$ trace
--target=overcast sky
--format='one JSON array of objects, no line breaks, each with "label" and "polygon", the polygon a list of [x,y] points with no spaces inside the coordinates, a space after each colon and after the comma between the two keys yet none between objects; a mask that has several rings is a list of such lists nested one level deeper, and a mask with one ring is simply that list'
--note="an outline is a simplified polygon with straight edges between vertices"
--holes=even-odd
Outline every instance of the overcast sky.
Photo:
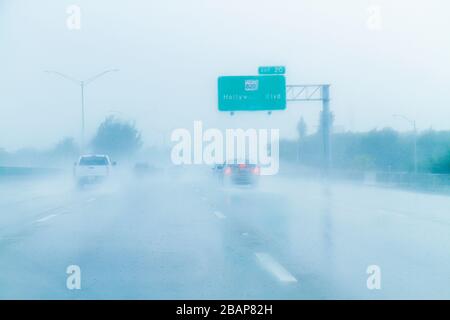
[{"label": "overcast sky", "polygon": [[[205,127],[232,127],[281,128],[281,137],[294,137],[296,121],[303,114],[311,131],[315,131],[320,107],[318,103],[289,103],[287,110],[268,115],[264,113],[238,114],[232,117],[217,111],[217,76],[256,74],[259,65],[286,65],[287,84],[332,83],[331,106],[338,129],[361,131],[390,126],[400,130],[409,130],[408,123],[392,117],[395,112],[416,119],[419,128],[450,129],[450,43],[449,39],[450,23],[450,2],[443,0],[350,0],[344,1],[304,0],[179,0],[175,1],[99,0],[64,1],[60,0],[0,0],[0,148],[11,150],[23,147],[48,147],[67,136],[80,137],[80,92],[76,85],[55,76],[45,74],[43,70],[57,70],[82,79],[109,68],[119,68],[120,72],[110,74],[89,85],[86,90],[87,134],[92,135],[100,122],[109,114],[136,121],[148,145],[169,137],[172,129],[180,127],[192,128],[193,120],[203,120]],[[69,30],[66,25],[68,6],[73,4],[81,7],[81,30]],[[378,24],[373,24],[374,8],[379,8],[382,17]]]}]

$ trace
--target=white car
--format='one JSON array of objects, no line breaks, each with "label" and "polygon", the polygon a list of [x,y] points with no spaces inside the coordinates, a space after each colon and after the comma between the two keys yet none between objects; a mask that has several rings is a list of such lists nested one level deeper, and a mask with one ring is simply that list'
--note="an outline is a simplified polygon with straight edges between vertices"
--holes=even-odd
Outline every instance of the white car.
[{"label": "white car", "polygon": [[109,177],[111,173],[112,167],[116,165],[116,162],[111,162],[109,156],[105,155],[82,155],[79,159],[74,165],[74,176],[79,186],[92,183],[100,182],[104,180]]}]

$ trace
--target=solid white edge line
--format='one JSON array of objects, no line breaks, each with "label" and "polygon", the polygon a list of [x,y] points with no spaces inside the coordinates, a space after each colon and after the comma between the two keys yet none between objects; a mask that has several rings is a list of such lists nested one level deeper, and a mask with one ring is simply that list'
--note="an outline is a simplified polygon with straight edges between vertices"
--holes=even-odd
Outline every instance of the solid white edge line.
[{"label": "solid white edge line", "polygon": [[219,211],[214,211],[213,213],[217,218],[221,219],[225,219],[227,217]]},{"label": "solid white edge line", "polygon": [[269,272],[273,274],[279,281],[284,282],[291,282],[289,283],[297,282],[297,279],[287,270],[271,256],[269,254],[265,253],[255,253],[256,256],[258,260],[264,269]]},{"label": "solid white edge line", "polygon": [[35,221],[37,223],[39,223],[44,222],[53,218],[57,216],[57,214],[51,214]]}]

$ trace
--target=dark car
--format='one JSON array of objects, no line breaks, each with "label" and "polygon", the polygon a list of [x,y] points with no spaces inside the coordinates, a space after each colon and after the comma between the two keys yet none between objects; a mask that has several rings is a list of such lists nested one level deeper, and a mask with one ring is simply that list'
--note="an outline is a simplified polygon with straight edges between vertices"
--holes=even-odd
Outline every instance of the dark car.
[{"label": "dark car", "polygon": [[260,172],[260,168],[257,164],[253,164],[248,162],[236,163],[238,162],[233,162],[229,163],[226,163],[213,166],[213,171],[219,178],[224,184],[229,183],[237,185],[253,185],[257,183],[259,178]]}]

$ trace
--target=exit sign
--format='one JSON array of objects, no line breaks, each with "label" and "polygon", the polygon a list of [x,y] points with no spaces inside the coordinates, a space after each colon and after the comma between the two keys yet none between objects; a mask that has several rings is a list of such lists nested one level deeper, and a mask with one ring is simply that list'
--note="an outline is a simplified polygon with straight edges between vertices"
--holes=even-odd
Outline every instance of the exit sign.
[{"label": "exit sign", "polygon": [[285,70],[286,71],[284,66],[261,66],[260,68],[259,66],[258,73],[261,74],[267,74],[265,75],[274,74],[285,74]]},{"label": "exit sign", "polygon": [[218,105],[219,111],[261,111],[282,110],[286,109],[286,81],[283,75],[262,75],[258,76],[223,76],[218,78]]}]

